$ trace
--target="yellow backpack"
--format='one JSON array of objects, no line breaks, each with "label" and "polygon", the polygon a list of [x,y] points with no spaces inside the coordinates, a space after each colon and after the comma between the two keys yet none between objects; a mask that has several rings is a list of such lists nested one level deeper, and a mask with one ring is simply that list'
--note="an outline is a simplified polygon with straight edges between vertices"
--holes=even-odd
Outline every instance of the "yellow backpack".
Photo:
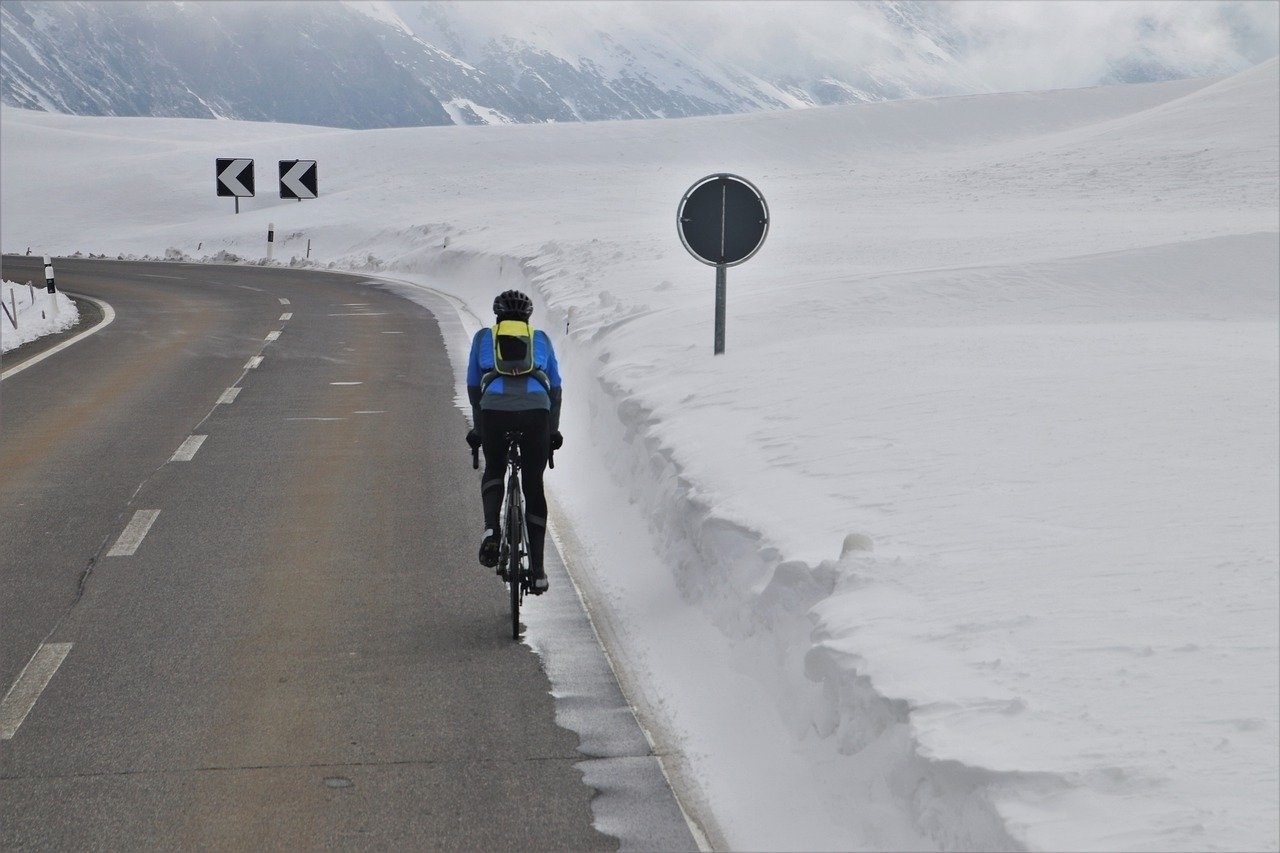
[{"label": "yellow backpack", "polygon": [[482,391],[487,389],[490,383],[500,376],[533,376],[546,390],[550,389],[550,382],[544,371],[535,368],[534,330],[526,320],[501,320],[491,328],[494,359],[494,368],[482,377]]}]

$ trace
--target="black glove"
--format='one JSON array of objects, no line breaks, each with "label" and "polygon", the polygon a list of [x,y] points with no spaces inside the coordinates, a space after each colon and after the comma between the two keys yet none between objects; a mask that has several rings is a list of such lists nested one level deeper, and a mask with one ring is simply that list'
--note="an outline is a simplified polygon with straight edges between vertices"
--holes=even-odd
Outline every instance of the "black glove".
[{"label": "black glove", "polygon": [[551,451],[559,450],[563,445],[563,437],[560,431],[556,430],[551,433],[550,442]]},{"label": "black glove", "polygon": [[467,444],[474,450],[478,450],[482,445],[482,437],[474,428],[469,430],[466,436]]}]

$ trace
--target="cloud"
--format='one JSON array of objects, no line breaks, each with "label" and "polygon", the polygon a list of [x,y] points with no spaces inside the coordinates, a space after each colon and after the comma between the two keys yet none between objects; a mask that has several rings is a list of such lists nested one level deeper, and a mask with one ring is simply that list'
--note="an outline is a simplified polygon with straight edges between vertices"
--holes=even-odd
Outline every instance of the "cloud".
[{"label": "cloud", "polygon": [[[707,0],[703,2],[620,0],[604,2],[469,1],[429,4],[448,13],[460,46],[476,49],[496,33],[530,40],[566,57],[588,56],[600,43],[596,33],[608,33],[625,45],[629,37],[653,34],[675,39],[688,50],[775,79],[789,77],[814,79],[832,73],[851,79],[861,74],[918,82],[922,89],[945,82],[964,91],[1002,91],[1078,87],[1112,81],[1120,71],[1126,78],[1227,74],[1256,64],[1280,53],[1280,3],[1227,0],[1220,2],[1173,0],[965,0],[958,2],[860,2]],[[413,27],[439,16],[422,14],[423,4],[402,0],[390,3]]]},{"label": "cloud", "polygon": [[1191,2],[1155,0],[1136,2],[1001,2],[976,0],[946,4],[949,19],[969,44],[960,61],[993,90],[1061,88],[1105,83],[1116,69],[1143,65],[1164,66],[1189,77],[1236,72],[1277,55],[1280,41],[1280,4],[1265,2]]}]

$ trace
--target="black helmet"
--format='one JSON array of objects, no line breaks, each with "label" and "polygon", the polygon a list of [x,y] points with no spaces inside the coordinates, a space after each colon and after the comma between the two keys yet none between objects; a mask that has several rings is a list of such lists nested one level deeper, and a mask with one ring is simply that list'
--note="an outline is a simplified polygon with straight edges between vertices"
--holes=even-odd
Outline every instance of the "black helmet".
[{"label": "black helmet", "polygon": [[495,299],[493,305],[493,311],[498,317],[511,316],[526,320],[532,315],[533,307],[530,297],[521,292],[514,290],[508,290],[498,295]]}]

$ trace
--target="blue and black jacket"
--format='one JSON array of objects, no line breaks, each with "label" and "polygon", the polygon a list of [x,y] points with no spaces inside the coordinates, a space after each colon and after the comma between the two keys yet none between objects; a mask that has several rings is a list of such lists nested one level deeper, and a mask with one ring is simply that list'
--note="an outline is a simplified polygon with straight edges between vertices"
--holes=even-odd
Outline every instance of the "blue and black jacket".
[{"label": "blue and black jacket", "polygon": [[467,374],[468,395],[473,411],[473,422],[479,430],[481,410],[506,411],[549,410],[551,431],[558,431],[562,391],[558,365],[552,344],[545,332],[538,330],[533,331],[533,346],[532,373],[516,376],[498,374],[496,370],[492,329],[486,328],[476,332],[471,343]]}]

